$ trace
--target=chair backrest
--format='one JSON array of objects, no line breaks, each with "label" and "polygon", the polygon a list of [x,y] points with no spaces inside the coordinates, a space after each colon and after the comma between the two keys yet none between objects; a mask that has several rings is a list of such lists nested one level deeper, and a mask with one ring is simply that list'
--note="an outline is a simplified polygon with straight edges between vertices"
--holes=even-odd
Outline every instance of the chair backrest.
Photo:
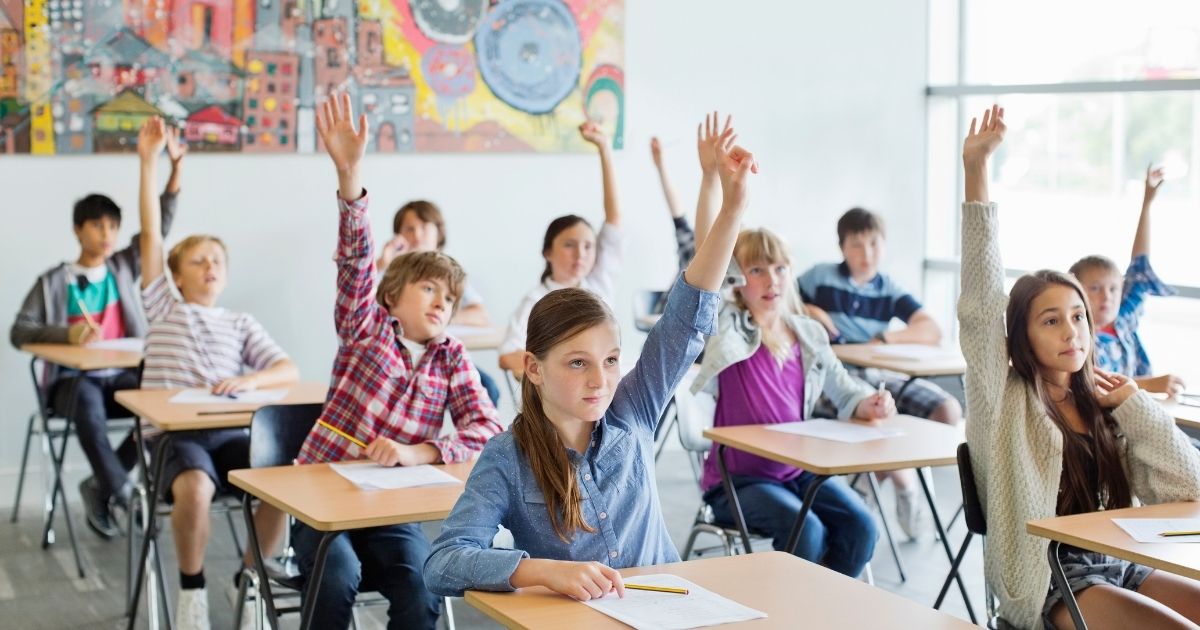
[{"label": "chair backrest", "polygon": [[682,446],[688,451],[700,453],[707,453],[711,448],[711,441],[703,437],[703,430],[712,427],[715,414],[716,401],[712,396],[706,393],[694,394],[690,391],[691,379],[687,379],[676,389],[675,398],[679,439]]},{"label": "chair backrest", "polygon": [[664,291],[658,290],[640,290],[635,293],[633,303],[633,310],[635,326],[639,331],[648,332],[653,326],[647,325],[645,318],[650,315],[661,314],[663,305]]},{"label": "chair backrest", "polygon": [[250,427],[250,464],[251,468],[288,465],[293,463],[312,428],[320,416],[324,404],[318,403],[303,404],[267,405],[254,412]]},{"label": "chair backrest", "polygon": [[957,459],[963,502],[965,521],[970,532],[979,535],[986,535],[987,528],[985,515],[979,498],[970,456],[968,444],[964,442],[959,445],[957,452]]}]

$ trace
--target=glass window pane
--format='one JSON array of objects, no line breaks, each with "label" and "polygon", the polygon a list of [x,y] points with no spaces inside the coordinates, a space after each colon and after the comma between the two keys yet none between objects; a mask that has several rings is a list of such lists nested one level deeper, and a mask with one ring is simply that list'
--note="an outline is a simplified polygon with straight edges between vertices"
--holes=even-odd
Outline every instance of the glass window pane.
[{"label": "glass window pane", "polygon": [[1200,300],[1177,297],[1165,298],[1150,298],[1146,304],[1146,310],[1139,333],[1150,357],[1155,374],[1173,373],[1182,377],[1187,384],[1189,392],[1200,392],[1200,362],[1196,361],[1200,353],[1200,335],[1196,334],[1196,323],[1200,321]]}]

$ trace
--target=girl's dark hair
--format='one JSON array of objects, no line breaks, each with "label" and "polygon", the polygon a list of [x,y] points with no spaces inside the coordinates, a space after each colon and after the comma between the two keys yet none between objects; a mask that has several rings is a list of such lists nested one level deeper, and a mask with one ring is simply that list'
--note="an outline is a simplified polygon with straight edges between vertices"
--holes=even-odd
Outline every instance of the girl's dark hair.
[{"label": "girl's dark hair", "polygon": [[110,198],[101,194],[91,194],[75,202],[73,209],[73,222],[75,227],[82,227],[85,222],[106,217],[112,218],[118,225],[121,221],[121,208]]},{"label": "girl's dark hair", "polygon": [[432,202],[425,200],[414,200],[406,203],[398,209],[394,216],[393,223],[393,234],[400,234],[404,216],[409,212],[414,212],[423,223],[432,223],[438,228],[438,241],[437,246],[438,250],[444,249],[446,241],[446,232],[444,218],[440,208]]},{"label": "girl's dark hair", "polygon": [[[1121,460],[1118,430],[1115,422],[1099,403],[1093,378],[1093,368],[1095,364],[1094,343],[1082,369],[1070,375],[1069,390],[1077,410],[1090,434],[1091,439],[1072,430],[1054,402],[1039,372],[1039,365],[1028,334],[1030,311],[1034,300],[1042,293],[1053,286],[1065,286],[1075,291],[1085,309],[1090,339],[1094,339],[1094,322],[1084,291],[1072,276],[1052,270],[1041,270],[1018,279],[1011,290],[1006,314],[1007,330],[1007,349],[1013,368],[1022,379],[1033,386],[1050,418],[1063,434],[1063,470],[1057,504],[1057,514],[1064,515],[1095,511],[1099,507],[1110,509],[1129,507],[1132,503],[1132,491]],[[1092,456],[1095,460],[1099,479],[1089,479],[1090,468],[1085,464]],[[1099,497],[1092,495],[1092,488],[1099,490]]]},{"label": "girl's dark hair", "polygon": [[[578,485],[575,470],[567,455],[566,448],[554,426],[545,414],[539,388],[525,378],[521,386],[521,411],[516,417],[511,428],[517,447],[527,460],[544,498],[551,523],[556,534],[566,543],[577,530],[595,532],[594,528],[584,521],[581,508],[582,494]],[[525,350],[541,360],[557,345],[592,327],[606,323],[615,323],[615,317],[601,299],[585,289],[568,288],[550,292],[534,305],[528,321]]]},{"label": "girl's dark hair", "polygon": [[[550,252],[552,248],[554,239],[562,232],[579,224],[587,225],[591,229],[590,223],[582,217],[575,215],[566,215],[554,219],[548,226],[544,237],[542,254],[544,256]],[[552,268],[549,261],[546,261],[545,267],[540,279],[543,282],[552,275]]]}]

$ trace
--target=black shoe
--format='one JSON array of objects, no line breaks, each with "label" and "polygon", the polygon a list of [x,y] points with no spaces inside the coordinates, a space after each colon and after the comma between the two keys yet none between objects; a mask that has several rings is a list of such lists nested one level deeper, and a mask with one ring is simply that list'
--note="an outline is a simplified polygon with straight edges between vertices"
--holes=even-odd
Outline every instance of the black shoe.
[{"label": "black shoe", "polygon": [[104,496],[94,479],[90,477],[80,482],[79,489],[85,510],[87,524],[97,535],[106,540],[111,540],[121,532],[115,523],[108,504],[108,497]]}]

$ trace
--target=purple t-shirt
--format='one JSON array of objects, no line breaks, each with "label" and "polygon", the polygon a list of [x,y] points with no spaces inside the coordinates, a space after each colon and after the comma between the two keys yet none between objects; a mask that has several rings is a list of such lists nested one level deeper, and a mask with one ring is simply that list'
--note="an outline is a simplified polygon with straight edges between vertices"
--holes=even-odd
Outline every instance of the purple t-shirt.
[{"label": "purple t-shirt", "polygon": [[[788,358],[781,366],[765,345],[761,345],[752,356],[723,370],[718,376],[719,393],[714,420],[714,427],[734,426],[750,424],[777,424],[804,420],[804,370],[799,344],[794,344]],[[733,449],[726,449],[725,458],[730,474],[756,477],[778,481],[792,480],[802,473],[800,469]],[[704,466],[702,485],[705,491],[720,484],[720,476],[715,443]]]}]

